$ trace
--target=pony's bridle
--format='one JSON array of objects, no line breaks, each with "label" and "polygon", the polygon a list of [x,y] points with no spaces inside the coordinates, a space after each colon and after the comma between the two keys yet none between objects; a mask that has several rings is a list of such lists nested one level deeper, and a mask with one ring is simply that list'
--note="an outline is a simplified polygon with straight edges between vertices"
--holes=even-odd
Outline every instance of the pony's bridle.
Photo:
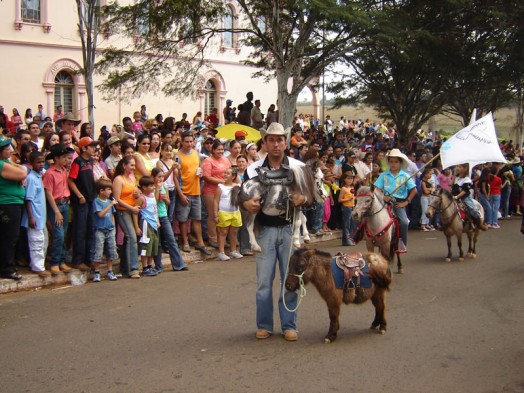
[{"label": "pony's bridle", "polygon": [[379,213],[386,207],[386,203],[383,203],[380,209],[373,213],[370,213],[371,208],[375,199],[375,195],[376,194],[373,193],[369,194],[357,194],[354,198],[358,200],[359,197],[369,197],[371,198],[369,202],[365,202],[369,205],[367,207],[363,212],[362,217],[370,217]]}]

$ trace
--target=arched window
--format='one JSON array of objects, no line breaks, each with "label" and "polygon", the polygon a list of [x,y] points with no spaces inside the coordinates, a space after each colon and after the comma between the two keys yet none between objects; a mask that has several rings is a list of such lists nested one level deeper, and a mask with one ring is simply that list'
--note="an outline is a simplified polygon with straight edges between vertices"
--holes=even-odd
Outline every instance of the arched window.
[{"label": "arched window", "polygon": [[212,109],[216,107],[216,101],[217,91],[214,83],[210,80],[206,81],[205,90],[204,114],[206,116],[210,114]]},{"label": "arched window", "polygon": [[230,29],[230,30],[231,31],[225,31],[223,37],[223,47],[230,48],[234,47],[233,46],[233,33],[231,30],[232,28],[233,30],[233,9],[228,5],[227,4],[226,8],[223,21],[224,27],[224,29]]},{"label": "arched window", "polygon": [[73,96],[74,82],[72,76],[68,72],[64,71],[60,71],[55,78],[54,105],[55,108],[60,105],[62,105],[64,113],[69,112],[73,112]]}]

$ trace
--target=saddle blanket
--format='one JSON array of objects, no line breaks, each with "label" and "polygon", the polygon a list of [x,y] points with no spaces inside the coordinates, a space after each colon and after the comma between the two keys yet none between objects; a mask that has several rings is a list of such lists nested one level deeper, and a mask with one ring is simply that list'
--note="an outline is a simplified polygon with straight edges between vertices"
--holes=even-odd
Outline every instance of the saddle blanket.
[{"label": "saddle blanket", "polygon": [[[340,268],[338,266],[334,257],[331,260],[331,268],[333,277],[335,282],[336,288],[342,289],[344,286],[344,271]],[[360,278],[360,287],[366,289],[371,288],[372,282],[367,273],[369,268],[367,263],[361,271],[362,274]],[[357,288],[357,277],[352,277],[350,282],[347,288]]]}]

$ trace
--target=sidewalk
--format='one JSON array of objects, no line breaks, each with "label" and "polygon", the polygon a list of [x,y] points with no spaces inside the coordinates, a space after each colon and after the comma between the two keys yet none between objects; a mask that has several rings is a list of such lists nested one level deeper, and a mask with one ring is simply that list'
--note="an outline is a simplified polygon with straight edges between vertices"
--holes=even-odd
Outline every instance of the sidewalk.
[{"label": "sidewalk", "polygon": [[[76,269],[72,272],[68,274],[61,274],[43,279],[28,270],[28,268],[18,268],[18,272],[23,276],[22,280],[18,281],[7,279],[0,279],[0,294],[15,292],[25,290],[39,290],[45,287],[60,287],[85,284],[90,282],[92,277],[91,273],[84,273]],[[212,255],[205,257],[199,251],[193,250],[189,253],[181,252],[188,267],[195,263],[206,262],[217,262],[217,250],[207,247],[212,253]],[[311,239],[310,244],[341,238],[341,231],[337,230],[328,235],[318,236],[310,235]],[[165,269],[172,269],[168,254],[163,254],[162,262]],[[115,262],[113,268],[114,272],[119,274],[119,263]],[[101,273],[104,277],[107,270],[104,264],[101,268]]]}]

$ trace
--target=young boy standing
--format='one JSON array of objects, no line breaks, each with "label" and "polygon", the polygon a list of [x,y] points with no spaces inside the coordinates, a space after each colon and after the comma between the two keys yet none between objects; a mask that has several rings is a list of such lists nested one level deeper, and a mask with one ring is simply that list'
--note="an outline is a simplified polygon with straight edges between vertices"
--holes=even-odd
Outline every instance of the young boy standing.
[{"label": "young boy standing", "polygon": [[101,178],[96,183],[96,190],[98,195],[93,202],[92,208],[93,214],[93,238],[95,243],[92,252],[92,259],[94,266],[93,282],[100,282],[100,265],[103,259],[104,251],[106,256],[106,264],[108,269],[107,274],[107,278],[112,281],[117,280],[116,276],[112,270],[113,261],[117,259],[115,229],[113,213],[116,211],[114,207],[118,202],[115,200],[110,200],[112,189],[112,185],[111,181]]},{"label": "young boy standing", "polygon": [[159,239],[158,232],[160,225],[158,214],[157,202],[155,196],[155,186],[154,181],[150,176],[145,176],[139,179],[139,184],[142,191],[142,196],[136,201],[136,205],[140,207],[140,224],[134,217],[135,223],[135,230],[138,237],[140,237],[139,242],[139,250],[142,266],[142,274],[145,276],[155,276],[159,273],[153,267],[153,258],[157,256]]},{"label": "young boy standing", "polygon": [[46,199],[41,174],[44,167],[45,159],[43,153],[36,151],[30,154],[29,161],[32,167],[31,171],[26,178],[25,197],[25,209],[23,212],[21,225],[27,229],[27,234],[29,246],[30,260],[30,266],[31,270],[43,278],[48,277],[52,274],[45,269],[45,260],[48,244],[48,237],[46,227]]},{"label": "young boy standing", "polygon": [[86,271],[90,270],[91,258],[91,251],[93,247],[92,213],[91,208],[96,195],[93,170],[93,156],[98,142],[88,137],[84,137],[79,140],[78,145],[81,152],[79,156],[74,160],[69,173],[68,183],[71,193],[71,206],[73,209],[73,256],[72,266],[82,271]]},{"label": "young boy standing", "polygon": [[68,186],[68,176],[67,169],[71,164],[74,150],[60,143],[51,147],[47,159],[53,159],[54,163],[46,172],[42,177],[47,204],[47,213],[51,226],[53,240],[50,252],[50,270],[52,274],[57,274],[61,271],[68,273],[72,269],[65,264],[65,258],[66,254],[64,241],[67,231],[69,212],[69,202],[70,192]]}]

